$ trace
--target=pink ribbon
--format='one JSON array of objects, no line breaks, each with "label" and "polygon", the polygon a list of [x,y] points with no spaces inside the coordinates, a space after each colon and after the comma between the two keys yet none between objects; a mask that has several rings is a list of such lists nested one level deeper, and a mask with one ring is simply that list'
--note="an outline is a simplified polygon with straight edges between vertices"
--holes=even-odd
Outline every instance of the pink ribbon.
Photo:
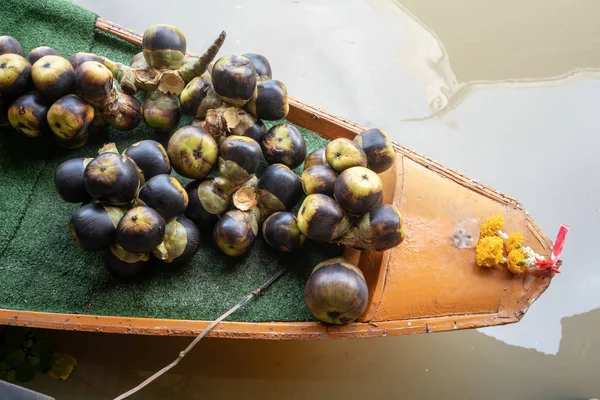
[{"label": "pink ribbon", "polygon": [[557,237],[553,246],[552,252],[550,260],[536,260],[537,266],[542,270],[550,270],[556,273],[560,273],[560,272],[556,264],[560,258],[562,253],[566,236],[569,229],[569,225],[561,224]]}]

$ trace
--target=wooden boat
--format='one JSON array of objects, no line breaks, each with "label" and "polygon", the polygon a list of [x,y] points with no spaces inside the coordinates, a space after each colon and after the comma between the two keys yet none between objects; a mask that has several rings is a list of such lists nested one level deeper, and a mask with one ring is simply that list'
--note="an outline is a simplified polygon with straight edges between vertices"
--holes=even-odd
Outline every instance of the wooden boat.
[{"label": "wooden boat", "polygon": [[[344,326],[328,326],[318,322],[271,322],[255,323],[228,321],[219,323],[208,335],[214,337],[265,339],[324,339],[368,337],[436,332],[484,327],[518,322],[530,306],[549,287],[553,274],[531,273],[515,278],[504,268],[482,269],[475,264],[475,249],[458,249],[450,238],[453,228],[462,221],[472,219],[482,220],[492,215],[504,215],[507,229],[523,231],[525,243],[538,253],[548,258],[552,251],[552,243],[527,213],[518,201],[395,142],[396,162],[394,167],[382,174],[385,190],[385,203],[392,203],[399,207],[403,215],[407,238],[400,246],[382,253],[345,249],[345,256],[363,270],[369,287],[370,299],[366,312],[355,322]],[[36,312],[0,309],[0,324],[56,329],[150,335],[198,335],[211,321],[143,318]],[[346,119],[334,115],[294,98],[290,98],[290,111],[287,119],[328,139],[341,137],[352,138],[364,128]],[[98,17],[95,28],[136,44],[141,44],[141,35]]]}]

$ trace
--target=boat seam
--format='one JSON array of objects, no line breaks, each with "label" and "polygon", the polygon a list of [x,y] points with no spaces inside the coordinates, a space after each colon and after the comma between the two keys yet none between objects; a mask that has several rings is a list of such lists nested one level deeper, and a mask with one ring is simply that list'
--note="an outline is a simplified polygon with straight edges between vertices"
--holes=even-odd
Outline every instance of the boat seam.
[{"label": "boat seam", "polygon": [[[367,322],[372,321],[378,311],[382,301],[384,295],[387,282],[387,278],[389,271],[389,266],[391,258],[391,254],[394,250],[393,248],[388,254],[386,264],[386,268],[384,274],[382,288],[380,296],[374,311],[371,317]],[[401,158],[402,172],[401,170],[402,175],[402,179],[400,187],[399,200],[394,205],[399,208],[403,194],[404,190],[405,175],[404,172],[405,171],[404,166],[404,155],[400,154],[399,155]]]}]

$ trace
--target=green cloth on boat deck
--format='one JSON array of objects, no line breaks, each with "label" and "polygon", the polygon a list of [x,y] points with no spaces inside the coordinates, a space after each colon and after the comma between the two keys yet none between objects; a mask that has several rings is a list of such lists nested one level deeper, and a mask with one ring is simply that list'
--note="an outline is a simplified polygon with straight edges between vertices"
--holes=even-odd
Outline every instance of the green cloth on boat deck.
[{"label": "green cloth on boat deck", "polygon": [[[54,312],[184,319],[215,319],[286,264],[291,270],[263,296],[236,313],[231,319],[241,321],[304,321],[313,319],[303,303],[304,282],[314,266],[324,259],[340,255],[344,249],[340,247],[307,242],[299,254],[285,255],[270,249],[261,238],[254,243],[248,255],[240,259],[232,259],[220,254],[207,237],[198,253],[189,264],[179,267],[162,264],[151,265],[137,281],[128,283],[112,276],[103,266],[101,253],[87,253],[79,249],[68,234],[68,220],[79,205],[64,203],[55,192],[53,181],[54,169],[62,162],[71,158],[93,156],[102,143],[115,140],[120,150],[139,140],[150,138],[167,145],[168,135],[151,132],[143,123],[133,132],[109,131],[108,137],[97,138],[82,149],[70,151],[56,147],[50,139],[28,139],[8,127],[0,128],[0,265],[0,308]],[[93,29],[95,15],[71,3],[57,0],[20,2],[4,0],[0,16],[0,35],[11,35],[21,42],[27,51],[42,45],[52,46],[67,58],[77,51],[93,52],[126,63],[140,48]],[[302,129],[309,151],[325,145],[326,141],[313,133]],[[181,125],[185,125],[192,119],[188,116],[183,118]],[[178,177],[186,185],[189,179]]]},{"label": "green cloth on boat deck", "polygon": [[[4,0],[0,8],[0,35],[9,35],[17,38],[27,52],[36,47],[43,45],[54,47],[67,56],[80,51],[87,51],[94,42],[94,27],[95,15],[71,2],[39,0],[26,1]],[[14,233],[27,204],[28,198],[51,147],[42,142],[11,134],[5,134],[9,129],[3,128],[0,137],[0,187],[3,193],[0,202],[0,255]]]}]

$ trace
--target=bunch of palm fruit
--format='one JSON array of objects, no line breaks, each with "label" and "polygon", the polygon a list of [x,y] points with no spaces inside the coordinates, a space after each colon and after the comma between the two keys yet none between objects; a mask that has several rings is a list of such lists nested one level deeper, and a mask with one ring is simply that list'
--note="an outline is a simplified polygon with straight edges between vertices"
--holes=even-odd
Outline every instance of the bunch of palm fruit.
[{"label": "bunch of palm fruit", "polygon": [[298,217],[299,228],[306,236],[314,240],[326,242],[333,242],[360,249],[383,251],[396,246],[401,243],[405,236],[399,210],[393,205],[383,204],[383,184],[378,174],[384,172],[392,166],[395,160],[395,152],[387,135],[381,129],[372,129],[361,132],[353,141],[345,138],[339,138],[332,141],[324,148],[316,150],[307,157],[302,178],[303,188],[307,196],[301,206]]},{"label": "bunch of palm fruit", "polygon": [[38,137],[51,133],[59,146],[72,149],[85,145],[88,141],[90,134],[100,130],[107,124],[118,130],[132,130],[138,125],[142,117],[141,105],[136,99],[117,90],[110,72],[101,62],[103,58],[87,53],[76,53],[68,60],[62,57],[55,49],[48,47],[39,47],[30,51],[27,60],[23,48],[17,40],[8,36],[0,36],[0,126],[12,125],[16,130],[30,137]]},{"label": "bunch of palm fruit", "polygon": [[[35,48],[25,61],[22,48],[13,38],[2,37],[0,43],[0,79],[0,109],[15,128],[33,137],[50,128],[61,146],[74,147],[86,144],[89,128],[106,124],[121,130],[133,129],[143,119],[150,128],[170,133],[179,125],[183,109],[195,117],[193,122],[172,132],[166,148],[150,139],[132,145],[120,154],[114,145],[106,145],[94,159],[71,159],[56,169],[55,182],[58,193],[65,201],[83,204],[71,217],[70,232],[82,249],[90,251],[105,250],[105,266],[123,277],[132,277],[144,268],[151,255],[164,262],[186,262],[197,252],[201,230],[210,233],[216,246],[226,255],[234,257],[245,255],[261,232],[267,244],[284,252],[295,251],[308,239],[382,252],[400,244],[405,237],[400,212],[392,205],[383,204],[383,185],[379,175],[395,163],[395,152],[387,135],[380,129],[369,129],[351,139],[339,138],[308,155],[303,134],[292,124],[278,122],[268,130],[263,121],[285,120],[289,110],[287,90],[283,83],[272,79],[272,69],[267,59],[260,54],[229,55],[213,61],[226,38],[223,31],[200,58],[186,55],[186,38],[175,26],[155,24],[144,32],[141,52],[127,66],[95,54],[77,53],[68,62],[50,48]],[[305,300],[311,312],[322,321],[347,324],[365,310],[369,291],[360,269],[339,258],[317,265],[306,285]],[[171,173],[171,169],[192,181],[184,188]],[[132,96],[145,91],[143,106]],[[259,175],[262,158],[270,165]],[[301,177],[292,170],[304,163]],[[328,289],[337,286],[336,295]],[[291,212],[301,202],[297,213]]]},{"label": "bunch of palm fruit", "polygon": [[152,254],[160,261],[168,263],[183,263],[191,259],[198,249],[200,242],[200,234],[196,226],[182,215],[188,206],[188,196],[181,184],[171,173],[171,164],[164,147],[154,140],[144,140],[130,146],[121,155],[113,143],[105,145],[95,158],[76,158],[64,162],[56,169],[54,180],[57,192],[66,202],[83,204],[71,217],[68,231],[84,251],[105,251],[105,264],[108,269],[125,278],[130,278],[138,274],[144,267]]},{"label": "bunch of palm fruit", "polygon": [[148,126],[159,131],[170,132],[179,124],[181,116],[181,105],[179,96],[190,82],[203,75],[221,47],[226,36],[223,31],[201,57],[186,56],[186,38],[178,28],[170,25],[159,24],[149,27],[144,33],[142,43],[142,51],[133,57],[129,66],[106,59],[104,63],[110,70],[118,81],[123,91],[131,95],[135,95],[139,91],[145,92],[145,99],[143,107],[143,117]]}]

